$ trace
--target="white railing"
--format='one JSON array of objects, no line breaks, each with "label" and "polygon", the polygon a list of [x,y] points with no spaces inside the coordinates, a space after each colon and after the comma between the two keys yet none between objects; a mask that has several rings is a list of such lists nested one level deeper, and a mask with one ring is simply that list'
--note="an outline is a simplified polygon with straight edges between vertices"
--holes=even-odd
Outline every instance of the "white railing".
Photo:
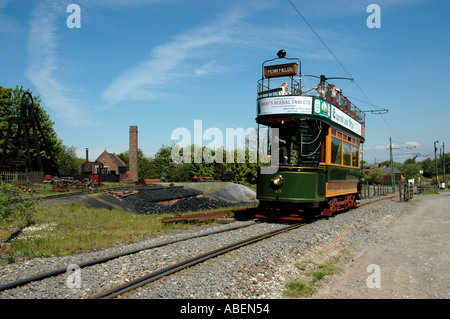
[{"label": "white railing", "polygon": [[[348,100],[346,94],[339,89],[326,82],[322,83],[324,87],[321,90],[319,85],[321,82],[319,78],[307,76],[287,76],[289,77],[266,78],[260,79],[258,82],[258,93],[257,98],[260,99],[285,95],[302,96],[311,96],[323,99],[333,104],[347,114],[363,125],[365,124],[365,115],[361,110]],[[282,86],[287,82],[287,87],[285,90]]]}]

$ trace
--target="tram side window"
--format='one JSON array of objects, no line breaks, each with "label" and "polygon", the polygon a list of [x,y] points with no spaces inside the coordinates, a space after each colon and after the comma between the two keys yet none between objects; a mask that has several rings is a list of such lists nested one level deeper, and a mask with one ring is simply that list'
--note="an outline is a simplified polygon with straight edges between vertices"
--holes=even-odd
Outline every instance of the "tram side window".
[{"label": "tram side window", "polygon": [[351,164],[351,146],[349,143],[345,142],[343,144],[343,164],[346,165],[350,166]]},{"label": "tram side window", "polygon": [[341,140],[334,138],[332,138],[331,153],[331,159],[332,163],[339,164],[341,164]]},{"label": "tram side window", "polygon": [[359,152],[358,151],[358,147],[354,145],[352,147],[353,154],[352,155],[352,166],[357,167],[358,167],[358,156]]}]

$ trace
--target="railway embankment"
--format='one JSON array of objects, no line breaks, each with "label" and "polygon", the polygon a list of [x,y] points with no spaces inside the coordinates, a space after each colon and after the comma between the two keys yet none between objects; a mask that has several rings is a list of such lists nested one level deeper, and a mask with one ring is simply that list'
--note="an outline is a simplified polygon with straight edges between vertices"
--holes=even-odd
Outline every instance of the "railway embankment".
[{"label": "railway embankment", "polygon": [[[290,282],[310,283],[312,288],[309,294],[297,297],[305,298],[448,298],[448,276],[446,271],[449,259],[448,216],[445,209],[449,204],[450,197],[447,192],[436,195],[417,196],[413,201],[400,202],[397,197],[374,202],[332,217],[318,220],[299,228],[233,251],[158,280],[123,296],[131,299],[154,298],[170,299],[189,298],[199,299],[220,298],[246,299],[261,298],[269,299],[290,298],[287,289]],[[181,255],[193,256],[222,245],[243,235],[240,230],[235,233],[223,232],[205,240],[188,241],[162,247],[148,254],[143,252],[135,255],[132,259],[120,259],[97,266],[89,270],[81,270],[80,288],[67,288],[68,273],[30,286],[12,289],[0,293],[0,298],[86,298],[96,292],[93,285],[100,287],[131,280],[135,273],[170,263]],[[192,229],[158,237],[131,245],[118,245],[109,249],[62,257],[40,258],[5,266],[0,269],[0,277],[4,283],[18,276],[48,271],[49,267],[56,268],[131,249],[137,246],[192,235],[206,230]],[[330,259],[337,271],[326,274],[314,283],[310,278],[313,269],[323,265],[330,265]],[[375,274],[367,271],[369,265],[379,265],[381,288],[369,287],[367,279]],[[212,225],[208,231],[236,226],[237,222],[225,225]],[[251,236],[252,231],[262,231],[259,227],[247,227],[245,236]],[[281,226],[276,223],[263,223],[261,227],[270,229]]]}]

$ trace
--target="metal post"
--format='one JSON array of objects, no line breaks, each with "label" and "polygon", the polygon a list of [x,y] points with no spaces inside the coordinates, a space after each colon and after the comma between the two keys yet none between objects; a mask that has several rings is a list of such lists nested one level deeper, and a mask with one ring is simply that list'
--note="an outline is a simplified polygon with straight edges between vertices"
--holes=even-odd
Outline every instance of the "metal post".
[{"label": "metal post", "polygon": [[437,152],[436,143],[440,142],[439,141],[435,141],[434,144],[435,159],[435,163],[436,179],[436,183],[438,190],[439,188],[438,171],[437,164]]},{"label": "metal post", "polygon": [[446,183],[445,162],[445,146],[443,142],[443,175],[444,189],[447,186]]},{"label": "metal post", "polygon": [[395,186],[395,175],[393,162],[392,147],[391,136],[390,139],[390,154],[391,172],[391,181],[393,188],[394,193],[396,191]]}]

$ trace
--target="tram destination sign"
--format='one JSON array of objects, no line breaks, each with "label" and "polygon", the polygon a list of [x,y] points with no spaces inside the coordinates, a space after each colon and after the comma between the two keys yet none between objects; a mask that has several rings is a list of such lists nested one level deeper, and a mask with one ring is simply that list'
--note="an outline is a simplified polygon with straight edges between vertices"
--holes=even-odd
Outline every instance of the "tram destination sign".
[{"label": "tram destination sign", "polygon": [[361,124],[335,106],[328,102],[315,98],[314,100],[313,115],[325,117],[333,122],[338,124],[355,133],[360,136],[365,137],[365,133],[364,128]]},{"label": "tram destination sign", "polygon": [[333,105],[332,104],[331,116],[331,120],[336,123],[337,123],[362,137],[365,137],[365,132],[362,125],[339,109]]},{"label": "tram destination sign", "polygon": [[298,73],[298,64],[296,63],[289,63],[287,64],[276,65],[266,66],[264,68],[264,76],[267,78],[273,77],[277,77],[293,75],[297,75]]}]

